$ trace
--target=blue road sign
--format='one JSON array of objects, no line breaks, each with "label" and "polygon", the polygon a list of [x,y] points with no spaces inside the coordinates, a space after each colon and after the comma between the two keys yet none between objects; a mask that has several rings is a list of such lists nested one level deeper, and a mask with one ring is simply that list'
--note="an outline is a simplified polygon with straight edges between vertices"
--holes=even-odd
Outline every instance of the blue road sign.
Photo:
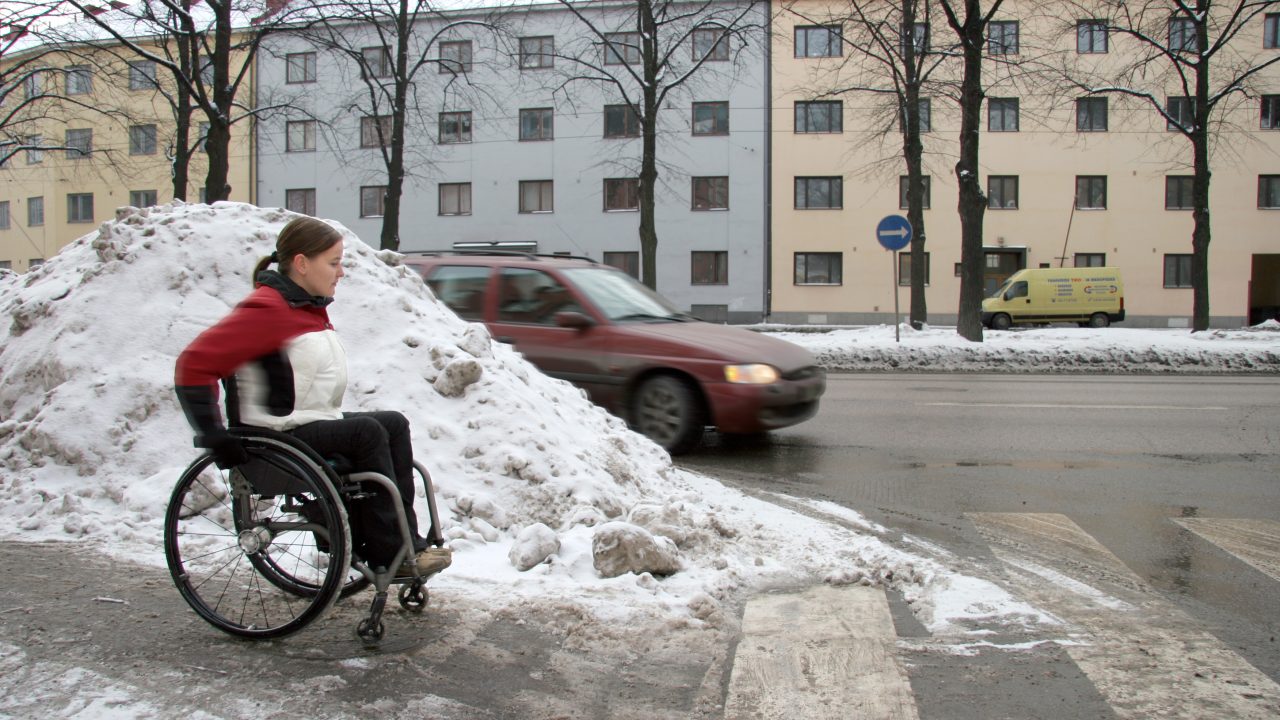
[{"label": "blue road sign", "polygon": [[907,246],[912,238],[913,230],[908,220],[900,215],[889,215],[882,219],[876,227],[876,239],[886,250],[897,251]]}]

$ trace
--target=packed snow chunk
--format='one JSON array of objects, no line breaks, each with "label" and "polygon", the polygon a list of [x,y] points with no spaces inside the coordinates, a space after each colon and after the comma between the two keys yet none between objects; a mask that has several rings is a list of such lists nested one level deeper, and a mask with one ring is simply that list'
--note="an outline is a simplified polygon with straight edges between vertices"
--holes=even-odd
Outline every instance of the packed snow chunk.
[{"label": "packed snow chunk", "polygon": [[518,535],[509,552],[508,557],[512,565],[522,572],[528,570],[545,561],[552,555],[558,552],[560,548],[560,542],[554,531],[543,523],[535,523],[522,529]]},{"label": "packed snow chunk", "polygon": [[434,382],[433,385],[437,392],[447,397],[460,397],[467,387],[477,382],[483,374],[483,369],[479,362],[472,358],[460,358],[449,361]]},{"label": "packed snow chunk", "polygon": [[647,572],[657,576],[672,575],[681,569],[678,549],[673,541],[668,538],[654,535],[642,527],[621,521],[613,521],[597,527],[593,533],[592,549],[595,569],[603,577],[615,577],[631,572],[638,575]]},{"label": "packed snow chunk", "polygon": [[492,357],[491,337],[484,325],[477,323],[470,323],[464,332],[462,338],[458,343],[459,348],[477,358],[487,358]]}]

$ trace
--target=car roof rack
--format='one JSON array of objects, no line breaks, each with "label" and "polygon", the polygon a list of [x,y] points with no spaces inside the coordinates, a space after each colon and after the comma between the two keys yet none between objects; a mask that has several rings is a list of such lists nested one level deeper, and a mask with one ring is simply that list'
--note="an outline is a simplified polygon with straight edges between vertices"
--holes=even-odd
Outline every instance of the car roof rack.
[{"label": "car roof rack", "polygon": [[529,252],[494,248],[455,248],[440,250],[412,250],[400,251],[405,255],[448,256],[466,256],[470,255],[485,256],[505,256],[520,257],[531,260],[536,260],[544,258],[588,261],[593,264],[599,264],[598,260],[585,256],[562,254]]}]

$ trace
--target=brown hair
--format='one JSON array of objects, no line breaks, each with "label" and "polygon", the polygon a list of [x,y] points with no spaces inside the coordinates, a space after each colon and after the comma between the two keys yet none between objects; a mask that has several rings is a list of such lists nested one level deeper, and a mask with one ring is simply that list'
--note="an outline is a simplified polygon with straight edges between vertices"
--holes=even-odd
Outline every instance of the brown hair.
[{"label": "brown hair", "polygon": [[328,250],[342,240],[341,233],[326,222],[309,216],[302,216],[294,219],[285,225],[278,235],[276,249],[272,254],[259,260],[252,275],[255,285],[257,276],[273,262],[278,263],[281,272],[286,275],[294,256],[300,254],[312,258]]}]

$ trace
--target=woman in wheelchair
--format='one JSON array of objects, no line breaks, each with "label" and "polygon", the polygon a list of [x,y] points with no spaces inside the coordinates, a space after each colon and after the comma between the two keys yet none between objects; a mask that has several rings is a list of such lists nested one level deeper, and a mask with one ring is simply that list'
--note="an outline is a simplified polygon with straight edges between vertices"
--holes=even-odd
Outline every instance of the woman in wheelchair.
[{"label": "woman in wheelchair", "polygon": [[[433,547],[420,535],[414,508],[414,473],[409,423],[400,412],[343,413],[340,408],[347,380],[346,355],[325,311],[344,272],[342,266],[343,244],[340,232],[321,220],[302,216],[289,222],[279,234],[274,253],[258,262],[254,272],[255,290],[223,319],[200,334],[177,358],[175,384],[180,403],[196,434],[196,445],[210,450],[218,467],[226,469],[247,463],[250,458],[242,442],[224,427],[218,405],[218,381],[234,375],[236,392],[227,402],[235,404],[241,424],[289,433],[326,458],[341,456],[355,472],[377,472],[394,481],[403,502],[416,553],[398,568],[397,575],[427,577],[451,565],[451,551],[445,547]],[[404,544],[393,499],[384,487],[371,487],[374,497],[352,504],[353,551],[372,567],[387,567]]]}]

